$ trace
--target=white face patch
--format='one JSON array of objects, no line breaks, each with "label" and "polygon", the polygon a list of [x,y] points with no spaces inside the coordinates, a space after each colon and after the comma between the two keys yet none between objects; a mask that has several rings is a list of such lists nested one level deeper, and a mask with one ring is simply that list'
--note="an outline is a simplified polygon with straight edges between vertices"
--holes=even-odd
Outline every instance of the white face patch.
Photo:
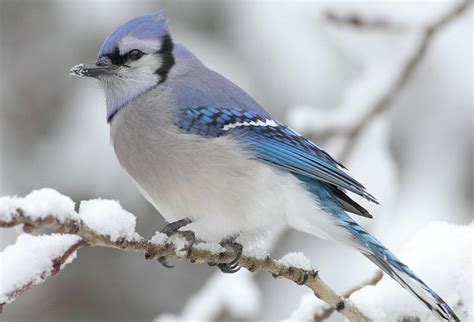
[{"label": "white face patch", "polygon": [[119,51],[120,55],[123,55],[134,49],[138,49],[145,53],[152,54],[150,53],[155,53],[161,49],[162,43],[159,39],[141,39],[130,36],[125,36],[127,37],[122,38],[118,44]]},{"label": "white face patch", "polygon": [[114,76],[107,76],[99,78],[99,80],[105,92],[107,105],[108,115],[112,114],[119,108],[123,106],[142,93],[147,91],[157,85],[160,80],[160,76],[156,72],[157,69],[161,67],[162,61],[161,57],[157,54],[146,54],[136,61],[128,61],[126,66],[119,67]]},{"label": "white face patch", "polygon": [[224,131],[243,126],[260,126],[264,127],[268,126],[272,127],[276,127],[277,125],[274,120],[266,119],[265,122],[258,120],[257,122],[253,121],[249,122],[239,122],[225,125],[223,128]]}]

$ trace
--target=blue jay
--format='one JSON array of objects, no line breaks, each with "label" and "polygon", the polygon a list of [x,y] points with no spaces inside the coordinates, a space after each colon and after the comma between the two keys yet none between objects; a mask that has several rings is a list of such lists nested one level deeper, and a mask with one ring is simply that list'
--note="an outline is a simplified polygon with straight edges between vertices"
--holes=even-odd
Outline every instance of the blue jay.
[{"label": "blue jay", "polygon": [[346,195],[347,190],[376,203],[376,199],[361,184],[346,173],[343,166],[318,146],[273,117],[249,95],[230,81],[208,68],[184,46],[173,42],[163,16],[160,12],[135,18],[123,24],[110,34],[100,48],[96,64],[78,65],[71,69],[71,74],[96,78],[105,92],[108,122],[112,144],[121,166],[127,171],[145,197],[170,224],[166,228],[168,233],[187,225],[199,238],[208,241],[220,241],[244,233],[259,233],[272,226],[283,224],[318,237],[339,241],[358,250],[417,298],[441,320],[460,321],[452,309],[430,288],[391,252],[353,220],[346,212],[367,217],[372,217],[366,210]]}]

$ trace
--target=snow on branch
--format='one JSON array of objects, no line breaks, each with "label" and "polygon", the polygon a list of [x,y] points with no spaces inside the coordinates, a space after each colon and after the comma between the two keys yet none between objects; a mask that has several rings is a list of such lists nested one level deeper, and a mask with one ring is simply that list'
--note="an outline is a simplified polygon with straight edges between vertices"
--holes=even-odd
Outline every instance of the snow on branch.
[{"label": "snow on branch", "polygon": [[[135,216],[126,211],[116,201],[102,200],[94,200],[82,202],[78,214],[74,210],[74,201],[50,189],[41,189],[33,192],[24,198],[10,197],[0,197],[0,227],[8,228],[21,225],[26,233],[50,231],[50,235],[31,236],[26,234],[20,235],[15,245],[7,247],[1,254],[2,281],[0,285],[0,306],[11,302],[19,295],[53,275],[74,259],[78,248],[88,246],[110,247],[127,251],[143,253],[148,260],[163,257],[168,259],[185,260],[196,263],[228,263],[236,257],[233,251],[222,252],[218,246],[204,243],[193,246],[188,254],[182,250],[184,240],[158,233],[150,240],[144,239],[135,232]],[[284,278],[310,288],[316,296],[327,303],[352,321],[369,321],[350,301],[336,293],[322,280],[306,258],[300,254],[291,254],[278,261],[266,256],[251,256],[244,252],[239,264],[251,272],[262,271],[270,273],[276,278]]]},{"label": "snow on branch", "polygon": [[[373,120],[386,111],[397,96],[413,75],[416,68],[424,57],[434,38],[445,26],[466,11],[473,2],[470,0],[455,1],[451,7],[436,18],[419,26],[413,34],[415,36],[410,45],[397,57],[389,63],[383,61],[373,66],[367,66],[367,71],[349,90],[341,106],[329,111],[325,111],[306,108],[296,109],[289,116],[290,123],[311,137],[317,137],[321,140],[339,136],[345,137],[347,142],[338,156],[341,161],[346,160],[352,152],[356,142],[363,132]],[[335,24],[358,28],[364,27],[385,30],[392,30],[397,29],[391,22],[380,19],[367,20],[354,14],[343,17],[331,11],[325,13],[327,20]]]},{"label": "snow on branch", "polygon": [[56,274],[76,257],[76,251],[81,244],[81,237],[70,234],[55,234],[39,236],[34,236],[26,234],[22,234],[18,238],[15,244],[6,247],[4,251],[0,253],[0,270],[2,274],[0,285],[0,313],[5,303],[9,303],[26,291],[39,284],[49,277]]}]

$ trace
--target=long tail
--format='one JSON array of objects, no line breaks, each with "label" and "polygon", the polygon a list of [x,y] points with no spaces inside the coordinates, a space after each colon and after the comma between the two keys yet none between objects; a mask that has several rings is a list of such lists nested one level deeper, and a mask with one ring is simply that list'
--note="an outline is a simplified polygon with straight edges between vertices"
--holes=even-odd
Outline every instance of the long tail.
[{"label": "long tail", "polygon": [[376,239],[355,222],[341,207],[334,197],[330,190],[323,184],[314,180],[303,177],[299,179],[307,184],[307,188],[312,194],[321,208],[332,218],[334,224],[341,228],[342,234],[339,231],[334,234],[334,230],[329,227],[318,227],[323,230],[327,230],[329,238],[332,238],[359,249],[363,255],[364,255],[406,289],[425,305],[436,316],[443,321],[460,321],[452,309],[445,303],[443,299],[439,296],[418,277],[415,274],[409,267],[404,264],[389,250]]},{"label": "long tail", "polygon": [[403,287],[409,291],[429,309],[441,320],[446,321],[460,321],[449,305],[418,277],[415,274],[409,267],[404,264],[388,249],[356,223],[346,214],[344,214],[346,218],[342,218],[343,227],[349,232],[356,242],[356,245],[362,253],[382,270],[389,275]]}]

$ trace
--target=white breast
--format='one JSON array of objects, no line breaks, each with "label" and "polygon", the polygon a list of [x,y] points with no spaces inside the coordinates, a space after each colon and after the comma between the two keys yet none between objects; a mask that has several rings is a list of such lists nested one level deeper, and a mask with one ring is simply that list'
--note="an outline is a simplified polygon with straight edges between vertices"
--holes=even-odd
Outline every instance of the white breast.
[{"label": "white breast", "polygon": [[190,216],[195,220],[189,227],[202,239],[217,241],[224,237],[244,231],[251,232],[277,224],[288,223],[305,226],[305,222],[292,215],[296,213],[306,216],[318,216],[318,210],[312,199],[296,178],[288,173],[284,173],[247,155],[238,144],[227,137],[213,138],[204,138],[179,132],[170,119],[167,96],[153,97],[142,97],[133,104],[121,109],[114,117],[111,124],[111,140],[120,163],[137,184],[144,195],[164,217],[169,223]]}]

